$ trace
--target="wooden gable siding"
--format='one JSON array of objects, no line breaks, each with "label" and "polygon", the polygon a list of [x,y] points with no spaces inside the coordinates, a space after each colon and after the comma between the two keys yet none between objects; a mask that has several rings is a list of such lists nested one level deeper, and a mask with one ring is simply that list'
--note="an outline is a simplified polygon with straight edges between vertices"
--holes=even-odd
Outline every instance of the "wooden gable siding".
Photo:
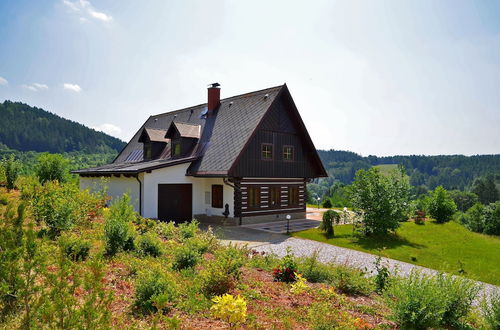
[{"label": "wooden gable siding", "polygon": [[[235,181],[234,202],[234,213],[236,217],[241,217],[288,213],[305,212],[306,208],[306,183],[304,179],[296,178],[283,179],[281,178],[245,178]],[[259,204],[253,207],[249,205],[249,192],[252,187],[260,188]],[[279,205],[271,205],[270,200],[271,200],[270,191],[273,186],[279,190],[280,201]],[[298,189],[298,200],[296,205],[290,205],[288,196],[289,190],[292,187]]]},{"label": "wooden gable siding", "polygon": [[[308,156],[298,127],[297,120],[287,108],[289,105],[282,96],[273,105],[263,119],[256,132],[249,142],[246,148],[234,167],[231,176],[236,177],[250,177],[297,178],[311,178],[316,176],[317,172],[314,167],[311,160]],[[262,144],[273,144],[273,156],[272,160],[263,160],[261,153]],[[293,146],[293,160],[289,161],[283,160],[283,146]]]}]

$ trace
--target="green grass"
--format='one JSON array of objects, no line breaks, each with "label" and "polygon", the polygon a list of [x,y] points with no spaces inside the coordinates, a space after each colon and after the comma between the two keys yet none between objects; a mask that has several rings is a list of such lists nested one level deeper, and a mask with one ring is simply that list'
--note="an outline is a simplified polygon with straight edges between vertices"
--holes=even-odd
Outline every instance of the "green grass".
[{"label": "green grass", "polygon": [[500,285],[500,238],[471,232],[456,222],[440,224],[429,221],[422,225],[417,225],[412,222],[404,222],[396,233],[380,237],[352,236],[352,225],[341,225],[335,227],[335,237],[328,240],[318,228],[295,233],[293,236],[327,243],[338,246],[384,256],[390,258],[458,275],[460,269],[465,270],[464,276],[485,282]]}]

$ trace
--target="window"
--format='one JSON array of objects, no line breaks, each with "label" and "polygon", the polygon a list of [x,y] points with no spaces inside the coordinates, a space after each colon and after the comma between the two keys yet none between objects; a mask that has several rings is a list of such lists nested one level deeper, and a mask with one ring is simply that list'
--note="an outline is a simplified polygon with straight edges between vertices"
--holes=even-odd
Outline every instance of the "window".
[{"label": "window", "polygon": [[152,148],[151,143],[145,143],[144,146],[144,160],[150,160],[152,157]]},{"label": "window", "polygon": [[273,207],[279,207],[281,204],[281,190],[279,186],[270,186],[269,190],[270,198],[270,206]]},{"label": "window", "polygon": [[213,208],[223,208],[223,186],[221,185],[212,185],[212,200],[211,204]]},{"label": "window", "polygon": [[172,156],[180,156],[181,154],[181,146],[180,142],[174,142],[172,145]]},{"label": "window", "polygon": [[293,146],[284,146],[283,149],[283,160],[286,161],[293,161],[294,159],[294,150]]},{"label": "window", "polygon": [[288,205],[291,206],[297,206],[299,203],[299,196],[298,187],[296,186],[289,186],[288,189]]},{"label": "window", "polygon": [[249,187],[248,192],[248,206],[252,208],[260,207],[260,187]]},{"label": "window", "polygon": [[268,143],[264,143],[263,145],[262,143],[261,151],[262,159],[265,160],[272,160],[273,156],[273,145]]}]

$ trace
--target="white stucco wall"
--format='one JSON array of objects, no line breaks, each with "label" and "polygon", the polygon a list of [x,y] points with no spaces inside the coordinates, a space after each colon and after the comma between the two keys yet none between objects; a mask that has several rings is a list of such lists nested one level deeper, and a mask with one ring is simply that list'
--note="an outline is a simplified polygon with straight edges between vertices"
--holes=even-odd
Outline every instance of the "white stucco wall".
[{"label": "white stucco wall", "polygon": [[[229,204],[230,217],[233,217],[234,207],[234,189],[224,184],[222,178],[201,178],[186,176],[186,171],[190,164],[188,163],[155,170],[150,173],[145,173],[143,181],[144,192],[143,201],[143,216],[151,218],[157,218],[158,198],[158,184],[179,184],[188,183],[192,184],[192,200],[193,216],[198,214],[221,215],[224,209],[217,209],[211,207],[211,184],[219,184],[223,185],[223,204]],[[208,199],[208,204],[205,203],[205,195],[207,191],[210,195]]]},{"label": "white stucco wall", "polygon": [[[154,170],[150,173],[142,173],[138,176],[142,183],[142,216],[150,218],[157,218],[158,214],[158,184],[179,184],[188,183],[192,184],[192,200],[193,216],[200,214],[214,215],[221,216],[225,208],[211,208],[211,188],[212,184],[219,184],[223,186],[223,205],[229,204],[230,217],[234,217],[234,188],[224,184],[222,178],[201,178],[186,176],[186,171],[190,164],[188,163]],[[93,191],[100,190],[105,184],[108,190],[108,194],[112,199],[120,197],[128,191],[135,209],[139,213],[139,184],[136,178],[128,178],[123,176],[117,177],[113,176],[104,178],[94,177],[80,177],[80,189],[89,189]]]},{"label": "white stucco wall", "polygon": [[[102,190],[105,185],[107,188],[107,193],[111,198],[111,203],[113,199],[121,197],[124,193],[128,193],[130,197],[135,210],[139,213],[139,184],[136,178],[128,178],[123,176],[117,177],[111,176],[113,177],[80,177],[80,189],[90,189],[91,191],[95,191]],[[142,182],[142,173],[140,176]]]}]

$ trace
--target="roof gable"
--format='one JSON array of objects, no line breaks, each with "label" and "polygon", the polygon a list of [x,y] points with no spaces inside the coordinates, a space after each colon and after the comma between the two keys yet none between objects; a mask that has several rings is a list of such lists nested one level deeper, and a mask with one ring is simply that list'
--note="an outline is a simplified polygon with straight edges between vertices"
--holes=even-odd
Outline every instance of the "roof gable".
[{"label": "roof gable", "polygon": [[201,125],[191,124],[187,123],[175,122],[173,121],[170,126],[166,132],[165,137],[172,139],[178,134],[178,136],[186,138],[194,138],[199,139],[201,134]]},{"label": "roof gable", "polygon": [[138,142],[160,142],[167,143],[168,141],[169,140],[165,137],[167,130],[148,128],[144,128],[138,140]]}]

